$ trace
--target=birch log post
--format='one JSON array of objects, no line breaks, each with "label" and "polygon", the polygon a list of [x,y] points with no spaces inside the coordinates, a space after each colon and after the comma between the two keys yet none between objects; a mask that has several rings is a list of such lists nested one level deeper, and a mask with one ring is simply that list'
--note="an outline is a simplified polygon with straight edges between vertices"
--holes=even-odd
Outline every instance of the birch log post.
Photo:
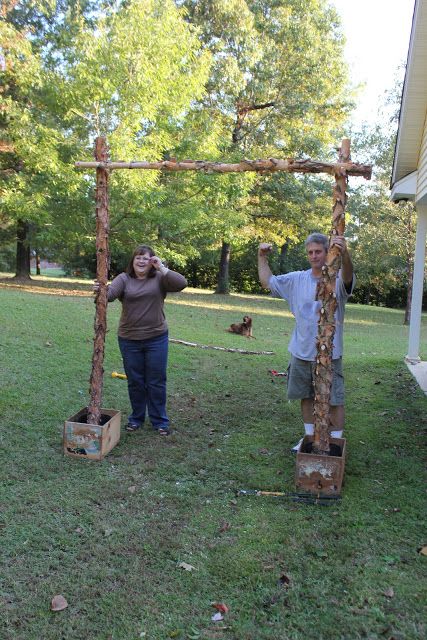
[{"label": "birch log post", "polygon": [[[335,312],[337,307],[336,292],[336,280],[341,264],[341,254],[338,245],[332,245],[328,251],[326,262],[322,269],[322,275],[318,285],[317,298],[321,303],[317,341],[317,354],[314,381],[314,419],[315,423],[314,432],[313,453],[328,455],[330,450],[329,432],[330,426],[329,406],[332,381],[332,364],[333,342],[335,331]],[[350,139],[344,139],[339,150],[339,164],[342,168],[335,173],[335,183],[333,191],[332,226],[331,236],[344,234],[345,226],[345,208],[347,199],[346,192],[348,180],[346,171],[341,163],[348,164],[350,161]]]},{"label": "birch log post", "polygon": [[333,176],[345,171],[347,175],[363,177],[370,180],[372,169],[371,165],[348,162],[330,163],[313,160],[309,158],[301,159],[286,158],[286,159],[269,158],[253,160],[245,159],[237,163],[228,163],[197,160],[187,160],[179,161],[175,160],[161,161],[104,162],[82,161],[75,162],[75,168],[103,168],[111,170],[121,169],[138,170],[156,170],[173,172],[190,171],[197,171],[207,173],[239,173],[246,172],[271,173],[276,172],[299,173],[325,173]]},{"label": "birch log post", "polygon": [[[109,229],[108,184],[108,170],[101,166],[96,169],[96,247],[97,269],[97,280],[99,284],[99,292],[96,298],[96,308],[94,326],[94,343],[90,381],[90,402],[88,406],[87,419],[88,424],[100,424],[103,381],[103,368],[105,339],[107,324],[107,290],[109,255],[108,243]],[[95,159],[102,164],[108,162],[108,151],[105,137],[98,137],[95,141]]]}]

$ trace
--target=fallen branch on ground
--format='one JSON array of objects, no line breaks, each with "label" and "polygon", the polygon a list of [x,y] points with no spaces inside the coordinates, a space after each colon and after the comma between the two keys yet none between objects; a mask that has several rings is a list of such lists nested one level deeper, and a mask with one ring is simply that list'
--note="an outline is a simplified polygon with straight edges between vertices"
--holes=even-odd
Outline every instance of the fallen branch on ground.
[{"label": "fallen branch on ground", "polygon": [[210,349],[223,351],[230,352],[234,352],[242,354],[259,355],[274,355],[274,352],[268,351],[253,351],[235,348],[229,348],[209,345],[205,345],[196,343],[189,342],[177,339],[170,338],[169,342],[180,344],[187,346],[196,347],[203,349]]}]

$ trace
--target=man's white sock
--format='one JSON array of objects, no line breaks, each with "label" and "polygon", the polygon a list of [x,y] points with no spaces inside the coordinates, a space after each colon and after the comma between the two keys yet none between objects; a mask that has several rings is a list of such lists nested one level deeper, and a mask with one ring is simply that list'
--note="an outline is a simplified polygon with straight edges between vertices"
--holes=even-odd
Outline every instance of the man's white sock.
[{"label": "man's white sock", "polygon": [[[314,435],[314,424],[310,423],[304,423],[305,435]],[[292,447],[291,451],[296,452],[298,452],[303,441],[302,437],[294,447]]]},{"label": "man's white sock", "polygon": [[334,431],[331,431],[331,437],[336,438],[342,438],[343,432],[343,430],[338,431],[338,430]]}]

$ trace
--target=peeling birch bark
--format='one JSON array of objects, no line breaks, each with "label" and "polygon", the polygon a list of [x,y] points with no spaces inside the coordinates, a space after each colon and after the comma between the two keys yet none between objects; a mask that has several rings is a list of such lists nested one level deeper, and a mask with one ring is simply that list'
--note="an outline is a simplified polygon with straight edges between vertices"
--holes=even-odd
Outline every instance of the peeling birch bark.
[{"label": "peeling birch bark", "polygon": [[[94,344],[92,362],[92,369],[90,377],[90,401],[88,406],[87,423],[100,425],[104,368],[103,370],[105,339],[107,324],[107,290],[109,255],[108,241],[109,231],[108,186],[108,170],[99,166],[96,171],[96,246],[97,268],[97,280],[100,286],[96,301],[96,308],[94,324]],[[105,137],[97,137],[95,143],[95,158],[100,163],[106,163],[108,159],[108,151]]]},{"label": "peeling birch bark", "polygon": [[204,349],[210,349],[229,352],[237,353],[241,354],[260,355],[274,355],[274,352],[268,351],[253,351],[236,348],[229,348],[217,346],[194,343],[182,340],[169,338],[169,342],[183,345],[193,347]]},{"label": "peeling birch bark", "polygon": [[336,163],[329,163],[317,161],[310,159],[294,159],[290,158],[284,159],[269,158],[253,160],[244,159],[237,163],[226,163],[218,162],[186,160],[180,161],[172,160],[151,162],[147,161],[117,162],[89,162],[79,161],[75,163],[75,168],[102,168],[110,170],[119,169],[155,170],[176,172],[192,170],[208,173],[235,173],[252,171],[263,173],[281,172],[296,173],[325,173],[335,176],[339,174],[363,177],[370,180],[372,167],[368,165],[343,161]]},{"label": "peeling birch bark", "polygon": [[[332,365],[333,343],[335,332],[335,313],[337,306],[336,293],[336,280],[341,264],[341,254],[338,246],[334,245],[329,248],[325,264],[322,269],[322,275],[318,285],[317,298],[321,303],[317,341],[317,352],[314,382],[314,417],[315,423],[314,430],[313,453],[328,455],[330,450],[329,434],[330,424],[329,406],[332,381]],[[346,192],[348,180],[346,171],[342,169],[336,172],[333,193],[332,226],[331,236],[344,234],[345,226],[345,208],[347,199]],[[350,163],[350,139],[344,139],[339,150],[339,167]]]}]

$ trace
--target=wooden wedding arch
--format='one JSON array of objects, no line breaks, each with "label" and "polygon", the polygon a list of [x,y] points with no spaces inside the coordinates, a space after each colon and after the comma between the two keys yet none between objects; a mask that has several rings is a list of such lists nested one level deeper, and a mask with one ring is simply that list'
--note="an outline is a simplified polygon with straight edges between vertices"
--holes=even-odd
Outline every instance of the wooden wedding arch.
[{"label": "wooden wedding arch", "polygon": [[[103,368],[107,310],[107,288],[109,257],[109,214],[108,179],[111,171],[120,169],[151,170],[176,172],[185,171],[199,171],[209,173],[237,173],[251,171],[262,173],[284,172],[291,173],[325,173],[334,177],[332,201],[332,222],[331,235],[344,235],[348,176],[358,176],[370,180],[372,169],[370,165],[351,162],[350,153],[350,140],[343,138],[335,164],[308,159],[275,159],[243,160],[237,163],[183,160],[116,162],[110,161],[106,138],[101,136],[95,139],[95,161],[80,161],[75,163],[75,167],[81,169],[96,169],[96,238],[97,276],[100,286],[96,301],[94,345],[90,381],[90,401],[88,406],[87,423],[100,424],[103,380]],[[335,244],[329,249],[316,297],[321,303],[317,342],[317,365],[315,371],[315,398],[314,402],[315,428],[313,452],[329,454],[329,403],[332,378],[332,344],[335,332],[334,314],[336,309],[335,284],[341,262],[340,249]]]}]

